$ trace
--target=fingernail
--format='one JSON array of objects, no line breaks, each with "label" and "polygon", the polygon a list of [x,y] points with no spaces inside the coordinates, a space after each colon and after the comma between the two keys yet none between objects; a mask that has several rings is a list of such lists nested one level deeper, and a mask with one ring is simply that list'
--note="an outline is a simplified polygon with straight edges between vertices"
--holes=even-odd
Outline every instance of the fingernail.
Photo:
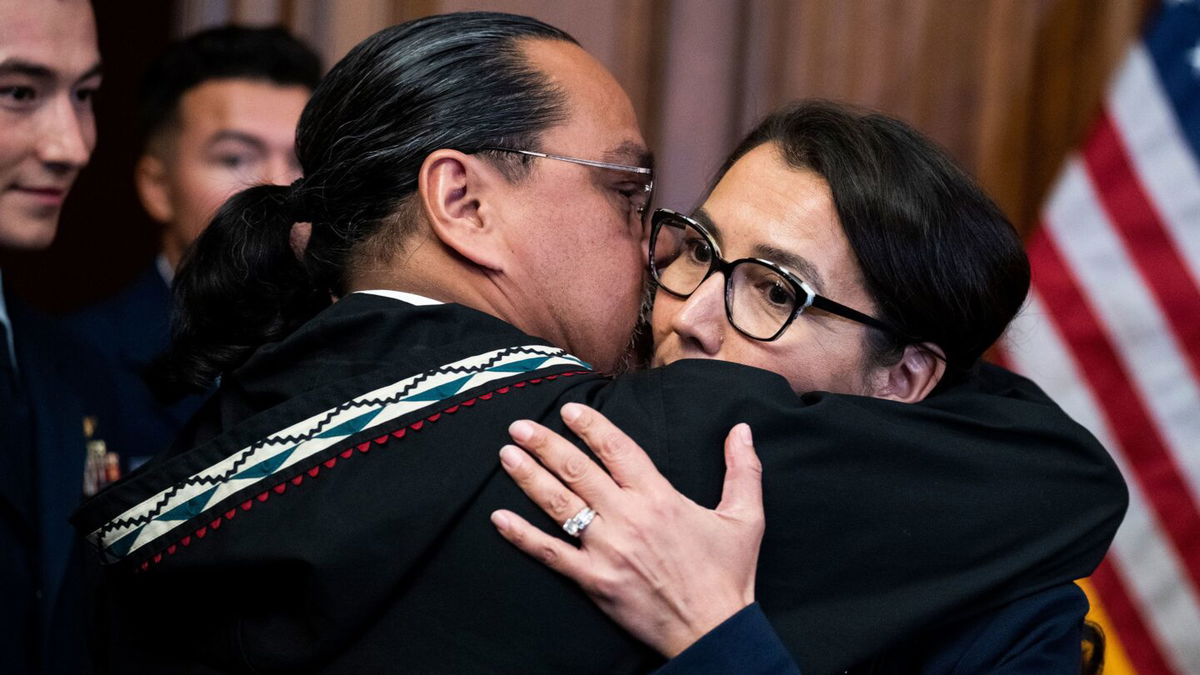
[{"label": "fingernail", "polygon": [[495,511],[490,516],[491,521],[497,529],[504,531],[508,529],[510,524],[508,516],[504,513],[500,511]]},{"label": "fingernail", "polygon": [[513,469],[519,466],[522,461],[521,452],[515,447],[510,445],[506,445],[501,448],[499,455],[502,465],[508,469]]},{"label": "fingernail", "polygon": [[751,429],[747,423],[740,423],[737,427],[737,433],[742,443],[748,446],[753,444]]},{"label": "fingernail", "polygon": [[568,423],[574,422],[576,420],[581,416],[583,411],[581,405],[574,403],[566,403],[561,409],[561,416],[564,421]]},{"label": "fingernail", "polygon": [[533,426],[527,421],[523,420],[519,420],[512,423],[509,428],[510,437],[519,442],[523,442],[529,440],[533,434]]}]

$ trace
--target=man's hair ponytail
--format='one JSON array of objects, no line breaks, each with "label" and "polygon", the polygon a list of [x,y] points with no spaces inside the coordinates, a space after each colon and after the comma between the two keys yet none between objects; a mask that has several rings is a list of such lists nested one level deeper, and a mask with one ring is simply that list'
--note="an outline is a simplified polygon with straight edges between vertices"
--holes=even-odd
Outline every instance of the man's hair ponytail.
[{"label": "man's hair ponytail", "polygon": [[259,346],[280,339],[332,303],[329,290],[315,285],[303,261],[293,249],[291,235],[295,219],[288,186],[262,185],[240,192],[227,201],[187,254],[174,281],[175,313],[172,318],[173,344],[160,365],[161,384],[177,393],[208,388],[221,373],[237,367]]}]

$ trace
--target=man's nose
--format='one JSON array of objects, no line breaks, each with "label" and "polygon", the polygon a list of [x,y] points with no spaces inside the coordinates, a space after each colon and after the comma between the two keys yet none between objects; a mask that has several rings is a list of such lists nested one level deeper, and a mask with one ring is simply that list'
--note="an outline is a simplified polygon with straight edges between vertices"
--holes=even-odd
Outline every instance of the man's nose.
[{"label": "man's nose", "polygon": [[724,342],[725,332],[731,329],[724,314],[724,296],[725,280],[722,274],[717,273],[710,276],[684,301],[684,305],[672,320],[672,328],[685,342],[692,345],[706,355],[714,356],[719,353]]},{"label": "man's nose", "polygon": [[69,96],[61,96],[42,109],[43,123],[39,127],[39,138],[37,148],[38,158],[44,164],[60,174],[78,170],[88,163],[94,144],[95,134],[94,119],[90,113],[82,110]]}]

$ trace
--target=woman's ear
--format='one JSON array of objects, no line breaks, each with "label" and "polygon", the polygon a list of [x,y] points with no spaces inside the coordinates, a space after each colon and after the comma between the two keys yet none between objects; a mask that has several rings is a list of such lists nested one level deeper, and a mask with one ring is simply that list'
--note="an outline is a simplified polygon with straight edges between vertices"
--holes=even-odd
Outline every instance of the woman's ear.
[{"label": "woman's ear", "polygon": [[418,175],[418,192],[433,235],[447,247],[476,265],[495,272],[503,269],[505,247],[497,245],[498,225],[490,216],[488,200],[496,198],[495,182],[503,179],[494,168],[474,156],[450,149],[440,149],[430,154],[423,162]]},{"label": "woman's ear", "polygon": [[900,359],[895,364],[879,369],[883,372],[877,374],[874,396],[907,403],[913,403],[921,401],[931,393],[945,373],[946,362],[943,350],[935,344],[926,342],[906,346]]},{"label": "woman's ear", "polygon": [[160,223],[170,223],[175,218],[166,178],[166,167],[162,159],[152,153],[146,153],[139,158],[135,166],[135,185],[141,202],[146,212],[156,221]]}]

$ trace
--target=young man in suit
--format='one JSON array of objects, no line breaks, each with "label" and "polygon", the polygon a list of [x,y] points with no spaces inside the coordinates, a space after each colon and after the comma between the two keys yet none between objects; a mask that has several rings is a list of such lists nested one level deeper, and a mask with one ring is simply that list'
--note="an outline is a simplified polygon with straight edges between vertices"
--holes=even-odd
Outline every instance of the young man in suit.
[{"label": "young man in suit", "polygon": [[[87,360],[55,326],[8,293],[0,291],[0,599],[0,672],[74,673],[86,670],[81,561],[77,544],[66,518],[81,498],[86,451],[85,417],[95,418],[98,409],[84,400],[104,387],[84,380]],[[100,85],[100,61],[91,6],[84,0],[0,0],[0,255],[17,255],[49,246],[56,234],[61,206],[79,172],[88,161],[96,139],[91,97]]]}]

